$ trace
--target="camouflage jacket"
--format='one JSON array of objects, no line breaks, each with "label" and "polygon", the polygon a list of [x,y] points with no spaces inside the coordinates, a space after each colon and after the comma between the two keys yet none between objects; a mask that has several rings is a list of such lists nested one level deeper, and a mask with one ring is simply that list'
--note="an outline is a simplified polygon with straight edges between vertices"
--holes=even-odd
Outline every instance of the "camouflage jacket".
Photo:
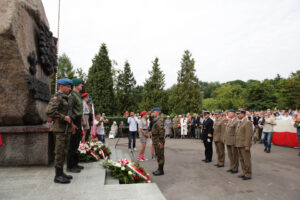
[{"label": "camouflage jacket", "polygon": [[[63,94],[57,93],[56,93],[52,99],[50,101],[47,107],[47,116],[50,117],[53,122],[53,124],[51,127],[51,131],[53,132],[60,133],[64,133],[67,123],[64,119],[64,118],[67,114],[68,110],[68,97],[63,96]],[[68,132],[71,132],[71,127],[69,126]]]},{"label": "camouflage jacket", "polygon": [[152,140],[154,145],[160,143],[164,143],[165,141],[165,137],[164,122],[162,117],[159,117],[159,118],[153,121],[152,132],[151,130],[152,134]]}]

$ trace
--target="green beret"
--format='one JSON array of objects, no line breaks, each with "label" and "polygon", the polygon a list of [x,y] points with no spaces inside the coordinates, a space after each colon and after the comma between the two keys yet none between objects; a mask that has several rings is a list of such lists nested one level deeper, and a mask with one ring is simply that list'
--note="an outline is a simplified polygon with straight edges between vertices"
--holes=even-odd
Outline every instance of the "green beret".
[{"label": "green beret", "polygon": [[82,80],[79,78],[73,78],[72,81],[74,86],[76,86],[82,83]]}]

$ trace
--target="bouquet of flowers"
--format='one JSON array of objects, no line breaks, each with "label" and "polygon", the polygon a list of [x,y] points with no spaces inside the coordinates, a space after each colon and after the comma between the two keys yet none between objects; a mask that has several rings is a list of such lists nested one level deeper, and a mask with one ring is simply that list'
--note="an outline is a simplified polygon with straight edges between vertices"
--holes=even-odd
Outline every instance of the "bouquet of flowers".
[{"label": "bouquet of flowers", "polygon": [[107,159],[110,157],[111,153],[110,149],[104,144],[102,142],[94,140],[91,140],[85,143],[80,143],[78,150],[79,156],[79,160],[82,162],[92,162],[97,161],[100,159]]},{"label": "bouquet of flowers", "polygon": [[298,118],[296,121],[295,119],[294,127],[296,128],[300,128],[300,120]]},{"label": "bouquet of flowers", "polygon": [[110,160],[106,160],[106,161],[103,165],[103,166],[111,171],[112,176],[119,179],[120,183],[126,184],[139,183],[151,183],[150,176],[143,167],[142,167],[137,163],[131,162],[125,159],[121,159],[120,161],[116,162],[114,162]]}]

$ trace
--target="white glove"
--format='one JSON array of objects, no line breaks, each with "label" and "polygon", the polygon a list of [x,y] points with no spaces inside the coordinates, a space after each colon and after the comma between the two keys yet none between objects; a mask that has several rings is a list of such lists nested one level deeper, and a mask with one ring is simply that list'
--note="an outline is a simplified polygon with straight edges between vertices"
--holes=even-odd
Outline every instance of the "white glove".
[{"label": "white glove", "polygon": [[211,142],[211,141],[208,137],[207,142]]}]

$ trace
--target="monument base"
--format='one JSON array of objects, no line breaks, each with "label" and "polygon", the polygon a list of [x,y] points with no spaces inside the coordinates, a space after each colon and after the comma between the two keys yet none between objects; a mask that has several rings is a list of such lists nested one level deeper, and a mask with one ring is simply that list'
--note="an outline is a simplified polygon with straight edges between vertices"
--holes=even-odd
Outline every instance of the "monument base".
[{"label": "monument base", "polygon": [[17,166],[40,165],[49,165],[53,161],[54,155],[54,139],[53,134],[49,132],[50,128],[46,125],[39,125],[35,126],[14,126],[0,127],[0,132],[2,136],[3,144],[0,148],[0,166]]}]

